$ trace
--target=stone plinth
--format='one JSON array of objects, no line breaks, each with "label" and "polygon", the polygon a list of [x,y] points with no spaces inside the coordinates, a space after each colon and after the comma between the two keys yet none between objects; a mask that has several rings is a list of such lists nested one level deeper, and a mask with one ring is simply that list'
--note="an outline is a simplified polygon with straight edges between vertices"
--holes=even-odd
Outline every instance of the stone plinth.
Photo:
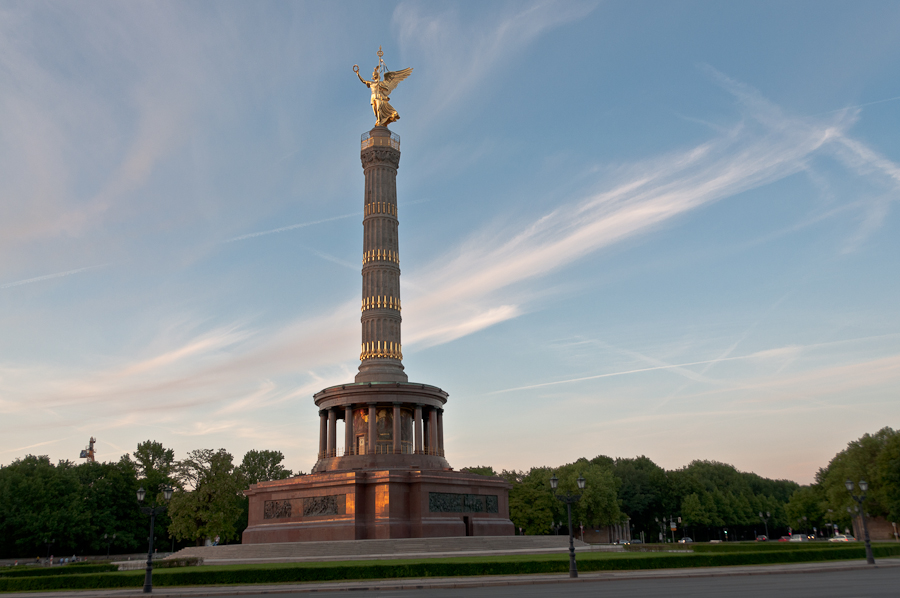
[{"label": "stone plinth", "polygon": [[242,537],[243,544],[309,541],[514,535],[514,527],[509,518],[508,492],[510,485],[502,479],[450,471],[425,471],[413,469],[388,469],[328,472],[257,484],[244,492],[250,499],[249,525]]}]

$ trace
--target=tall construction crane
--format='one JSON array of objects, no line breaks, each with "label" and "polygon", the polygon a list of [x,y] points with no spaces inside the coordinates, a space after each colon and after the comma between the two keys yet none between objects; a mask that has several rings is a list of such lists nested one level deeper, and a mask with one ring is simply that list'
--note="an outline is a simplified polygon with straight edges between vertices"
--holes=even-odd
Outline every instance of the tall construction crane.
[{"label": "tall construction crane", "polygon": [[94,445],[96,441],[94,437],[91,437],[88,446],[80,452],[80,458],[85,458],[91,463],[95,462],[95,454]]}]

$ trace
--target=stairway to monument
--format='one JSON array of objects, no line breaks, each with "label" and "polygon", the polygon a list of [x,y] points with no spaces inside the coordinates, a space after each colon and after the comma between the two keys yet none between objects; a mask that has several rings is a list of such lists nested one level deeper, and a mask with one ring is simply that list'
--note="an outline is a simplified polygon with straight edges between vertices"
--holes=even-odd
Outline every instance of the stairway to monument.
[{"label": "stairway to monument", "polygon": [[[307,542],[189,547],[181,550],[167,558],[191,557],[202,557],[205,564],[221,564],[319,561],[404,558],[433,558],[447,556],[463,556],[515,554],[540,554],[566,552],[568,548],[568,536],[485,536],[478,537],[416,538],[402,539]],[[591,550],[591,546],[575,539],[576,551]],[[603,546],[604,550],[622,550],[621,546]]]}]

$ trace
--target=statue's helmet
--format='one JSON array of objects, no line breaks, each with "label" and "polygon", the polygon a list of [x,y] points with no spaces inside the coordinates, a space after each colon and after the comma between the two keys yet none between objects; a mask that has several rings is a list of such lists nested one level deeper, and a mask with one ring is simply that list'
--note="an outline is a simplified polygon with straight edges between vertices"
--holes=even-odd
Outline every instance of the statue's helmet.
[{"label": "statue's helmet", "polygon": [[373,72],[372,79],[376,81],[379,80],[379,72],[380,66],[376,66],[373,70]]}]

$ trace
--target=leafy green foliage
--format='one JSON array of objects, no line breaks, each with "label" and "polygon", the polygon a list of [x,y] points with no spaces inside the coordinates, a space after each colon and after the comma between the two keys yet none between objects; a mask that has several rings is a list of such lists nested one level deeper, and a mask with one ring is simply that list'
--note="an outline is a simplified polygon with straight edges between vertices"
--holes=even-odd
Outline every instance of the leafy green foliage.
[{"label": "leafy green foliage", "polygon": [[247,486],[264,481],[285,479],[292,476],[293,472],[282,465],[284,457],[281,451],[269,450],[250,450],[244,456],[239,469],[240,473],[243,477],[243,481]]},{"label": "leafy green foliage", "polygon": [[461,469],[462,472],[466,472],[484,476],[498,476],[491,466],[476,466],[474,467],[468,467]]},{"label": "leafy green foliage", "polygon": [[657,530],[655,518],[668,513],[674,512],[671,505],[668,481],[665,471],[644,455],[633,459],[620,458],[615,460],[613,471],[620,484],[618,495],[620,508],[623,513],[629,516],[636,532],[644,531],[654,537]]},{"label": "leafy green foliage", "polygon": [[826,517],[824,493],[820,485],[801,486],[794,492],[785,508],[786,515],[793,529],[810,533],[814,526],[818,529],[823,529],[826,522]]},{"label": "leafy green foliage", "polygon": [[869,485],[865,506],[866,512],[874,516],[900,516],[900,436],[900,432],[886,427],[871,435],[866,433],[860,438],[849,443],[847,448],[839,453],[831,460],[826,468],[820,469],[816,476],[816,485],[822,497],[822,508],[837,522],[843,527],[849,526],[850,519],[846,508],[855,504],[845,486],[847,478],[854,484],[855,493],[859,494],[858,481],[865,480]]},{"label": "leafy green foliage", "polygon": [[171,520],[169,530],[175,538],[195,541],[199,544],[203,539],[219,536],[222,541],[237,539],[239,518],[243,511],[241,507],[242,491],[245,487],[242,474],[234,469],[232,455],[223,449],[199,449],[190,452],[187,458],[177,463],[175,470],[181,490],[177,491],[170,502],[169,509]]},{"label": "leafy green foliage", "polygon": [[883,508],[887,510],[891,521],[900,521],[900,433],[895,433],[887,439],[881,451],[876,459],[876,469],[877,473],[876,482],[881,491]]},{"label": "leafy green foliage", "polygon": [[0,545],[0,555],[13,557],[26,555],[47,556],[49,540],[53,540],[48,552],[56,555],[94,553],[105,551],[107,547],[103,534],[117,534],[112,549],[133,551],[146,541],[145,522],[137,507],[135,494],[138,484],[135,466],[126,456],[116,463],[84,463],[77,465],[65,460],[53,465],[46,456],[29,455],[0,469],[0,535],[4,540]]}]

